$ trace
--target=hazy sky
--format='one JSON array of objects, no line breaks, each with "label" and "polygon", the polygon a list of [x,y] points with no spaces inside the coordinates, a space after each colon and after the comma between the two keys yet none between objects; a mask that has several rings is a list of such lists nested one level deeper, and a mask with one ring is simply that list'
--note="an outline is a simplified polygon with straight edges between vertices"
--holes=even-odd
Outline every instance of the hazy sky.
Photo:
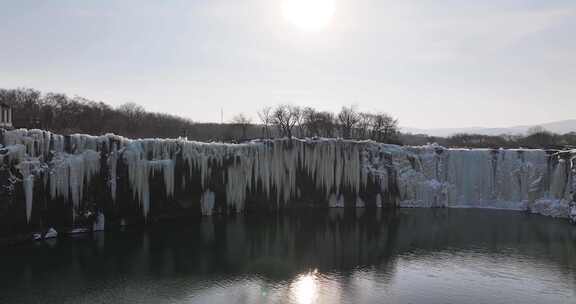
[{"label": "hazy sky", "polygon": [[[147,110],[173,113],[201,121],[219,121],[221,107],[227,120],[240,111],[255,116],[256,110],[266,105],[285,103],[314,106],[319,109],[337,111],[344,105],[356,104],[360,110],[385,111],[399,118],[402,125],[422,128],[480,126],[489,127],[539,123],[576,117],[576,0],[541,0],[537,1],[503,0],[466,1],[456,0],[389,1],[383,0],[334,0],[333,17],[324,27],[311,30],[304,23],[330,14],[329,3],[310,8],[296,6],[296,11],[289,19],[282,0],[83,0],[0,0],[0,88],[29,87],[81,96],[115,105],[130,101],[142,104]],[[327,3],[331,0],[307,0]]]}]

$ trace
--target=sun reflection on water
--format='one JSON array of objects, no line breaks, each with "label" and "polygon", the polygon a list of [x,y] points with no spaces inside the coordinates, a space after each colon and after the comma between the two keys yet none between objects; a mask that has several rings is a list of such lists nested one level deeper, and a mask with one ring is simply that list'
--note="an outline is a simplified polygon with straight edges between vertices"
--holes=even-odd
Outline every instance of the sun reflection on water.
[{"label": "sun reflection on water", "polygon": [[308,304],[315,303],[318,298],[319,290],[319,284],[317,276],[318,271],[314,270],[305,274],[299,275],[291,285],[290,290],[291,296],[297,304]]}]

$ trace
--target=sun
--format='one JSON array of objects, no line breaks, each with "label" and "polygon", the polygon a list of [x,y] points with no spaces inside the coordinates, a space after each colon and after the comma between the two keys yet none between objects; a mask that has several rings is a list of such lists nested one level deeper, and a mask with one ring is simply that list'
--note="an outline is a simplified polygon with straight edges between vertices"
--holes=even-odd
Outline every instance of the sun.
[{"label": "sun", "polygon": [[284,17],[295,26],[304,31],[318,31],[327,27],[330,23],[335,12],[335,0],[283,0],[282,7]]}]

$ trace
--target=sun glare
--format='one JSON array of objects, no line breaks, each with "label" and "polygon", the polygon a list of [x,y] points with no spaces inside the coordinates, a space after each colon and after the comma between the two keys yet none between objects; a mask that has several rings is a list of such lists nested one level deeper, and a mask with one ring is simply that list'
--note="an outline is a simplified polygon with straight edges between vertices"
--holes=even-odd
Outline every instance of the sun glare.
[{"label": "sun glare", "polygon": [[313,270],[315,271],[299,276],[292,284],[291,291],[296,304],[310,304],[316,302],[318,295],[318,290],[319,286],[316,278],[317,270]]},{"label": "sun glare", "polygon": [[283,6],[282,8],[284,16],[290,23],[303,30],[308,31],[318,31],[324,29],[330,23],[335,12],[335,0],[283,0]]}]

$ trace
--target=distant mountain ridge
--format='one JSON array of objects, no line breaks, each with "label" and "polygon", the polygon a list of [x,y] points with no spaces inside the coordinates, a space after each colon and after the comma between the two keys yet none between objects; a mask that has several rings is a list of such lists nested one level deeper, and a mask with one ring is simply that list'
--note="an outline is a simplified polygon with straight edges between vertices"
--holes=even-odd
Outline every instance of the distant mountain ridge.
[{"label": "distant mountain ridge", "polygon": [[576,132],[576,119],[565,120],[546,123],[542,124],[525,125],[497,128],[471,127],[465,128],[443,128],[423,129],[404,127],[401,128],[403,133],[422,134],[426,134],[430,136],[434,136],[445,137],[460,133],[469,133],[487,135],[500,135],[504,134],[517,135],[525,135],[530,128],[537,126],[543,127],[546,130],[554,133],[563,134],[571,132]]}]

